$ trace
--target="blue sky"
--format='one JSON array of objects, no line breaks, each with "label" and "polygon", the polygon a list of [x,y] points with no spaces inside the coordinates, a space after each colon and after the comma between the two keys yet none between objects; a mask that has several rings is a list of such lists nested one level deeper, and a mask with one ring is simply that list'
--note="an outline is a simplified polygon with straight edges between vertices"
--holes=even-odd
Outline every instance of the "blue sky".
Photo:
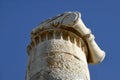
[{"label": "blue sky", "polygon": [[61,13],[69,11],[77,11],[81,12],[82,16],[82,19],[87,26],[92,30],[92,32],[96,37],[96,41],[101,48],[106,52],[106,56],[104,61],[102,63],[95,65],[89,65],[91,80],[119,80],[120,76],[120,55],[119,51],[120,47],[120,8],[120,1],[118,0],[67,0],[0,0],[0,80],[25,80],[25,76],[27,61],[28,56],[27,58],[26,46],[29,44],[30,40],[30,34],[31,30],[37,26],[40,22],[58,14]]}]

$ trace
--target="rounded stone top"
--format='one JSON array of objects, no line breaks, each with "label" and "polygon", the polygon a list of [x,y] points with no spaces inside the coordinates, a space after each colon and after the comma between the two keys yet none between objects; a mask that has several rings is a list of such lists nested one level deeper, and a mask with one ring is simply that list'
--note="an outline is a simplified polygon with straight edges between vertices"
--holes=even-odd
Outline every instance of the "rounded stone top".
[{"label": "rounded stone top", "polygon": [[78,12],[70,12],[66,13],[66,14],[62,20],[62,22],[61,20],[62,25],[70,26],[74,25],[77,20],[81,17],[81,14]]},{"label": "rounded stone top", "polygon": [[74,25],[78,20],[81,16],[82,15],[78,12],[65,12],[65,13],[57,15],[57,16],[50,18],[40,23],[36,28],[32,30],[31,35],[34,34],[35,34],[39,31],[41,30],[50,28],[54,26],[59,27],[60,26],[69,27]]}]

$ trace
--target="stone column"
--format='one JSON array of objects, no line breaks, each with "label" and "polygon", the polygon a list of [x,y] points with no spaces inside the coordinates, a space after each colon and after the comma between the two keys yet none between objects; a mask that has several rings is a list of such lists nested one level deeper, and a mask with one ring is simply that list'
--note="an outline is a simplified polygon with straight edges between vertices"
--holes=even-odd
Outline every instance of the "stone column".
[{"label": "stone column", "polygon": [[28,54],[28,65],[26,75],[26,80],[90,80],[89,72],[88,67],[88,63],[95,64],[96,64],[100,62],[104,59],[105,54],[98,46],[94,40],[94,37],[90,30],[84,25],[81,19],[80,13],[78,12],[67,12],[62,14],[61,14],[47,20],[43,22],[34,29],[33,30],[31,33],[31,42],[28,46],[27,48]]}]

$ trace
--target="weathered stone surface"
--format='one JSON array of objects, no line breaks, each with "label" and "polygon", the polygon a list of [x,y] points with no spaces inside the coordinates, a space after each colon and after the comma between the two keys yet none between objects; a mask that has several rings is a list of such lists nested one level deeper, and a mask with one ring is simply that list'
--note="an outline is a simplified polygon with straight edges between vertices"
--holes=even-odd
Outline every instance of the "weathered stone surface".
[{"label": "weathered stone surface", "polygon": [[91,33],[90,29],[87,28],[83,23],[78,12],[68,12],[63,14],[62,14],[47,20],[43,22],[36,28],[32,31],[31,36],[31,42],[27,49],[29,58],[28,61],[28,65],[27,69],[26,80],[90,80],[88,68],[88,63],[95,64],[101,62],[104,58],[105,54],[98,46],[94,40],[94,36]]}]

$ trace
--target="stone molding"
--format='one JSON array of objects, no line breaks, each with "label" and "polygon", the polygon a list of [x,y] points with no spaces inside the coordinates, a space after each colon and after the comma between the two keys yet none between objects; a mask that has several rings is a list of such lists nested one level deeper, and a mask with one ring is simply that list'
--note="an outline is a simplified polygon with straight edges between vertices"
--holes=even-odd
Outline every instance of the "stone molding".
[{"label": "stone molding", "polygon": [[74,44],[80,48],[81,48],[81,49],[85,54],[89,54],[88,53],[87,47],[85,42],[81,37],[74,33],[70,31],[64,29],[54,28],[53,29],[49,29],[41,31],[42,32],[38,31],[40,32],[35,35],[34,34],[34,38],[33,36],[30,44],[29,44],[27,48],[28,53],[28,55],[30,50],[38,45],[38,42],[40,44],[44,42],[48,42],[46,41],[55,39],[64,40],[72,43],[73,44]]}]

